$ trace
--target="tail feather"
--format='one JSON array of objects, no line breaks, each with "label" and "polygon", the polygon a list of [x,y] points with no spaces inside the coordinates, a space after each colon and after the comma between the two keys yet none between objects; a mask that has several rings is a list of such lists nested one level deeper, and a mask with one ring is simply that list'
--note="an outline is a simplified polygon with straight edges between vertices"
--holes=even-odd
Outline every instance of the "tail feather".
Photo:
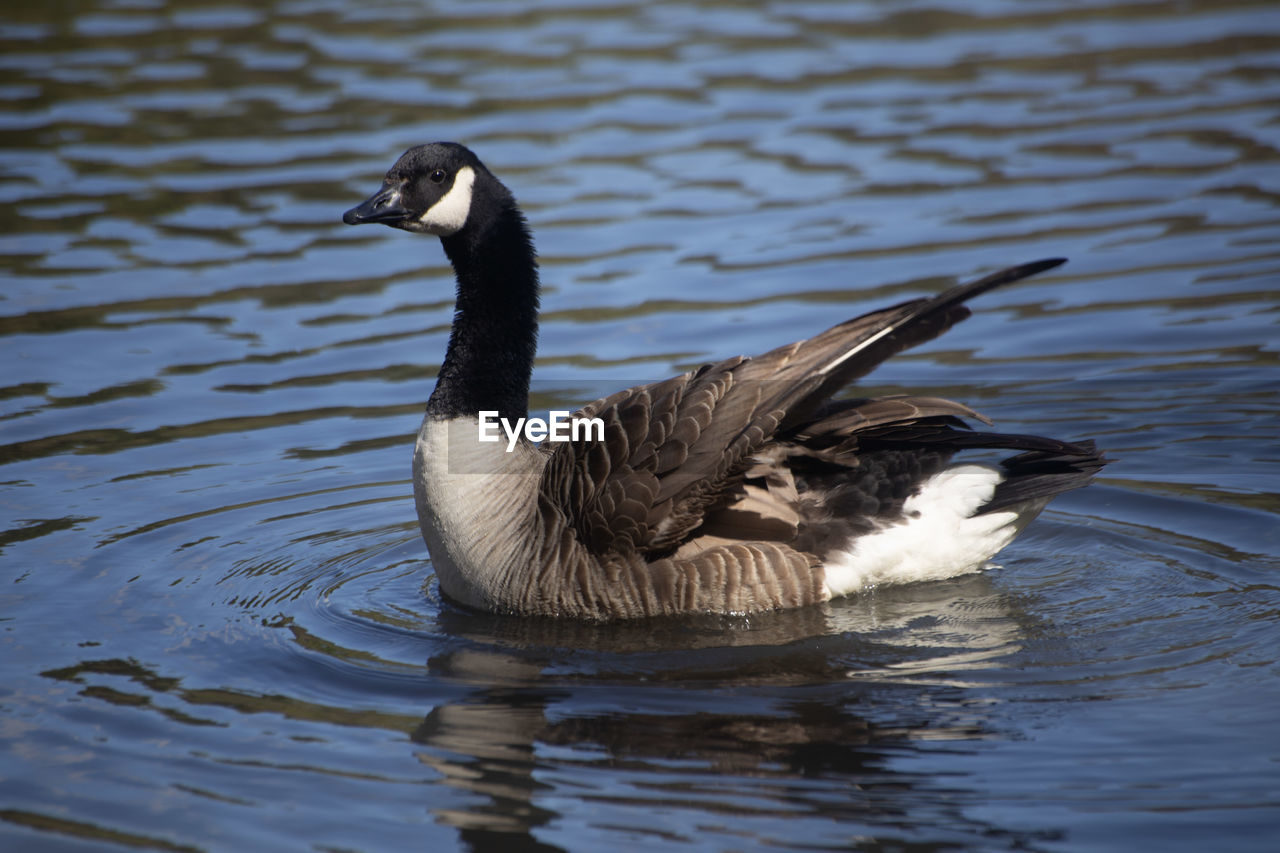
[{"label": "tail feather", "polygon": [[1045,502],[1061,493],[1087,485],[1108,461],[1092,441],[1077,442],[1071,452],[1029,451],[1004,460],[1000,466],[1005,477],[997,486],[994,494],[977,512],[988,513],[1013,508],[1029,502]]}]

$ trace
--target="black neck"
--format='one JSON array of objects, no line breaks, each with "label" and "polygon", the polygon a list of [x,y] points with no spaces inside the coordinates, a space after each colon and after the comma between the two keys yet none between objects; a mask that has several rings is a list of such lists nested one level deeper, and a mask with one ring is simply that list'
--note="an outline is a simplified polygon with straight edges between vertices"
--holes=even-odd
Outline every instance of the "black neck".
[{"label": "black neck", "polygon": [[512,422],[527,416],[529,386],[536,348],[539,285],[535,254],[524,219],[510,197],[496,201],[492,215],[471,218],[485,223],[484,227],[469,226],[441,241],[457,276],[457,303],[448,348],[426,411],[432,416],[443,419],[475,415],[481,411],[495,411]]}]

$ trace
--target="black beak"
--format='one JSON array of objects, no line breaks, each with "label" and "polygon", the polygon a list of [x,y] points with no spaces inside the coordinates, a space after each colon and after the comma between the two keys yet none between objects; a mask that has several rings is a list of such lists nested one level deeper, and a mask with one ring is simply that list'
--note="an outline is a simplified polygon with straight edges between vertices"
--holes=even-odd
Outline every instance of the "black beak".
[{"label": "black beak", "polygon": [[382,223],[394,226],[408,218],[408,212],[400,205],[400,187],[396,185],[384,185],[378,192],[359,205],[343,213],[343,222],[349,225],[369,223]]}]

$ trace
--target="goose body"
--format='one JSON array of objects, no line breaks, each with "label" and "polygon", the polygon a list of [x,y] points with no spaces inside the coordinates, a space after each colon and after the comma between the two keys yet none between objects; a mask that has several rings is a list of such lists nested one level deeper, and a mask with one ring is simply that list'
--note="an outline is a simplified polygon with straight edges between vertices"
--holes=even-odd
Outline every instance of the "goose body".
[{"label": "goose body", "polygon": [[[658,383],[627,389],[584,406],[574,417],[599,419],[604,437],[554,442],[480,441],[482,412],[515,422],[525,416],[537,337],[538,273],[529,229],[511,194],[469,149],[450,142],[411,147],[389,170],[379,191],[343,216],[347,224],[378,223],[439,237],[457,275],[457,305],[449,344],[414,450],[413,475],[418,518],[443,594],[466,605],[499,612],[606,619],[698,612],[746,613],[816,604],[881,583],[943,578],[981,568],[1058,493],[1084,485],[1105,462],[1092,445],[1025,435],[974,432],[963,419],[985,420],[962,404],[929,396],[832,400],[832,395],[897,352],[933,338],[970,314],[964,302],[985,291],[1059,265],[1059,258],[1013,267],[939,294],[875,311],[754,358],[728,358]],[[992,466],[951,462],[957,452],[972,448],[1008,449],[1014,454]]]}]

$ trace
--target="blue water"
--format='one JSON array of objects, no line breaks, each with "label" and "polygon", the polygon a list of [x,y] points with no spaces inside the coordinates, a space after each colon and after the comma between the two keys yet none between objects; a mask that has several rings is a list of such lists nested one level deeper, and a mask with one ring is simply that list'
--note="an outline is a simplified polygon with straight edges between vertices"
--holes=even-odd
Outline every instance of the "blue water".
[{"label": "blue water", "polygon": [[[27,5],[0,10],[0,698],[0,848],[18,850],[514,850],[689,849],[1272,850],[1280,832],[1280,123],[1280,15],[1266,2],[733,3],[345,3],[323,0],[244,5],[144,1]],[[516,192],[536,232],[546,293],[533,407],[561,408],[710,359],[762,350],[1004,264],[1065,254],[1066,268],[981,298],[968,322],[869,376],[860,393],[936,393],[968,402],[1008,430],[1096,440],[1114,460],[1094,486],[1062,497],[984,572],[944,582],[882,588],[819,610],[596,627],[475,615],[441,600],[414,518],[408,452],[448,336],[453,282],[436,241],[339,222],[406,146],[439,138],[467,142]]]}]

